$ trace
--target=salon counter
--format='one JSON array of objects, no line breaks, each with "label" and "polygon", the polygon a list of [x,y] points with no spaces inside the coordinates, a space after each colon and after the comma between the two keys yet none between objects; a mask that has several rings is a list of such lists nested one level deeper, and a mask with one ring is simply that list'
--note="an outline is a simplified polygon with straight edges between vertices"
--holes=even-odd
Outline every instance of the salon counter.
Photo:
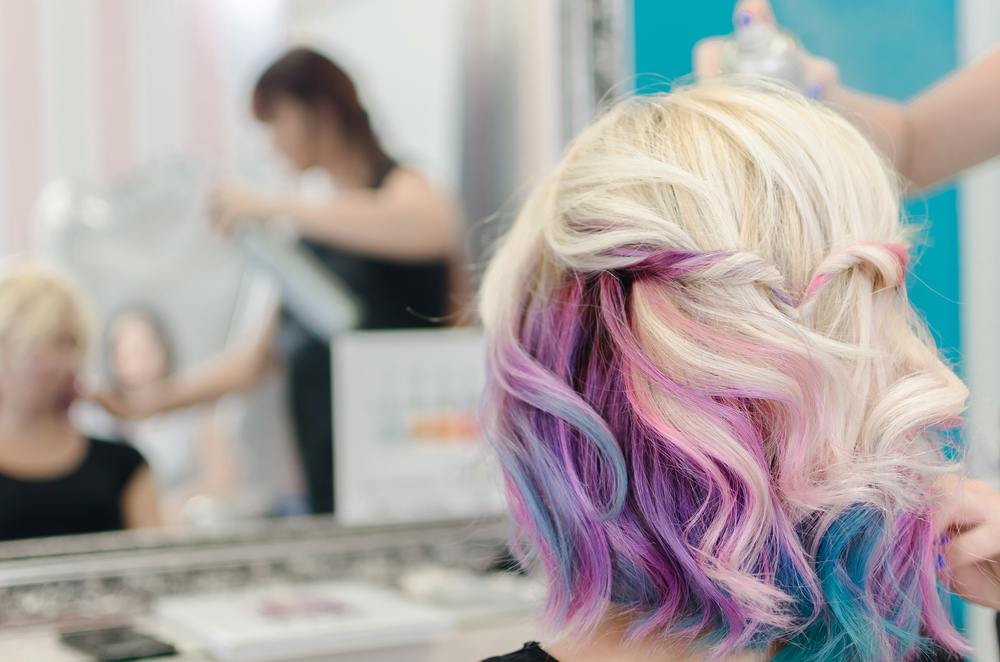
[{"label": "salon counter", "polygon": [[166,601],[204,595],[228,595],[265,588],[308,588],[346,581],[387,587],[410,600],[449,615],[450,628],[418,645],[394,648],[377,638],[384,648],[356,647],[359,652],[313,657],[290,656],[280,662],[324,660],[332,662],[471,662],[519,648],[524,641],[540,638],[532,622],[538,587],[529,579],[501,572],[484,573],[504,558],[507,523],[501,518],[345,530],[328,518],[304,518],[299,521],[253,523],[210,533],[168,531],[106,534],[0,544],[0,661],[67,662],[93,659],[59,643],[58,631],[124,624],[175,645],[181,654],[173,658],[187,662],[212,660],[207,643],[165,616],[159,608]]},{"label": "salon counter", "polygon": [[[447,638],[435,643],[409,647],[380,649],[312,658],[290,658],[281,662],[392,662],[477,662],[491,656],[518,649],[526,641],[540,638],[536,629],[526,617],[522,622],[460,630]],[[37,627],[23,630],[0,632],[0,659],[9,662],[94,662],[92,658],[67,647],[59,642],[57,630],[49,627]],[[195,641],[180,629],[153,617],[141,617],[134,624],[137,630],[174,644],[181,653],[177,656],[163,659],[181,662],[215,662],[213,658]]]}]

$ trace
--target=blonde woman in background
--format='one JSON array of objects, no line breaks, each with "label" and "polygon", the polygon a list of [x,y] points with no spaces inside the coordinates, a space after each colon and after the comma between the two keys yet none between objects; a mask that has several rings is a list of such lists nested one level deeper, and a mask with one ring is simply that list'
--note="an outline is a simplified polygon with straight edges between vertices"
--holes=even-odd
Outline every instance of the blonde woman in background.
[{"label": "blonde woman in background", "polygon": [[86,317],[75,291],[60,279],[36,268],[23,268],[0,279],[0,540],[87,533],[130,528],[153,527],[159,525],[154,482],[149,468],[138,451],[124,444],[84,437],[71,426],[67,412],[76,395],[76,381],[90,336]]}]

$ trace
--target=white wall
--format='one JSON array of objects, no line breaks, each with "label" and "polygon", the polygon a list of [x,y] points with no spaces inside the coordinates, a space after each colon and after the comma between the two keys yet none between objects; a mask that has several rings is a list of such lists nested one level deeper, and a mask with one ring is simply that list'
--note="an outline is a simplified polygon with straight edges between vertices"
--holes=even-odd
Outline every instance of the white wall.
[{"label": "white wall", "polygon": [[337,2],[298,3],[291,6],[290,37],[292,41],[305,44],[323,51],[344,68],[357,84],[363,103],[370,112],[376,130],[391,155],[426,172],[456,193],[460,182],[463,101],[462,90],[463,39],[467,0],[342,0]]},{"label": "white wall", "polygon": [[98,168],[97,153],[97,116],[95,43],[96,33],[93,0],[68,3],[63,0],[43,0],[42,7],[43,90],[45,113],[44,121],[47,128],[45,146],[48,178],[69,177],[90,179],[96,176]]},{"label": "white wall", "polygon": [[262,131],[250,118],[248,96],[255,77],[285,47],[287,0],[23,0],[0,0],[0,185],[0,255],[28,250],[33,202],[45,182],[62,177],[102,184],[156,157],[182,155],[262,182],[277,177],[273,154]]},{"label": "white wall", "polygon": [[[961,182],[959,204],[961,253],[963,370],[971,393],[967,437],[971,445],[970,472],[977,477],[988,480],[996,487],[1000,486],[1000,261],[996,258],[1000,243],[1000,159],[995,159],[966,173]],[[959,60],[963,62],[973,61],[987,51],[1000,45],[1000,0],[957,0]],[[994,622],[995,611],[973,607],[966,613],[970,632],[976,651],[976,661],[995,662],[1000,659]]]}]

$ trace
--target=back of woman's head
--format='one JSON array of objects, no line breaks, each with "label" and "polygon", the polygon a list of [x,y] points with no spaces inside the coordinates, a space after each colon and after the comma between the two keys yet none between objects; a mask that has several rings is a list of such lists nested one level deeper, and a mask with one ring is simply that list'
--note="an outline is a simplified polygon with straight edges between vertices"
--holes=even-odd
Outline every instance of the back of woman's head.
[{"label": "back of woman's head", "polygon": [[946,647],[962,648],[937,595],[931,482],[946,468],[932,432],[954,424],[964,407],[966,389],[939,358],[928,335],[907,302],[904,281],[908,234],[899,217],[897,180],[885,162],[849,123],[822,107],[776,85],[720,82],[620,103],[579,136],[553,174],[534,192],[488,269],[480,298],[490,346],[490,380],[483,406],[484,426],[502,461],[512,515],[527,559],[541,561],[550,586],[544,612],[552,626],[586,632],[611,613],[632,617],[632,635],[687,640],[720,654],[780,642],[780,660],[903,660],[935,639]]}]

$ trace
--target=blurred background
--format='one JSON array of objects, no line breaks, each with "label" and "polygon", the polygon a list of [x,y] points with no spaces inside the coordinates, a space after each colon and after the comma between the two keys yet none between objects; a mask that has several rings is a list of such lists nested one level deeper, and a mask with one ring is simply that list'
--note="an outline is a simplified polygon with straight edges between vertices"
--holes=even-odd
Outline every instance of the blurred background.
[{"label": "blurred background", "polygon": [[[260,74],[289,48],[307,46],[336,62],[355,83],[361,102],[386,153],[417,171],[460,209],[461,277],[473,284],[485,251],[512,216],[527,189],[555,163],[567,139],[591,117],[600,94],[595,87],[590,25],[602,11],[622,22],[624,3],[561,8],[557,3],[514,3],[491,0],[363,1],[257,0],[58,0],[54,2],[13,2],[0,5],[1,121],[0,252],[18,260],[30,255],[59,270],[79,287],[93,318],[96,342],[91,343],[83,379],[95,389],[115,382],[108,335],[118,313],[137,307],[157,318],[175,375],[199,367],[263,325],[281,290],[230,240],[210,228],[206,197],[213,183],[231,179],[272,195],[293,195],[319,203],[334,198],[336,184],[321,166],[300,170],[273,146],[267,124],[254,119],[250,102]],[[310,511],[286,401],[287,378],[280,366],[250,388],[224,399],[212,425],[224,432],[240,486],[232,516],[290,514]],[[72,411],[77,427],[104,438],[164,436],[163,429],[198,428],[197,423],[160,421],[154,433],[145,423],[119,425],[91,403],[81,402]],[[630,61],[613,52],[604,78],[627,83]],[[563,50],[583,56],[572,80],[563,80]],[[141,448],[146,456],[161,454],[151,442]],[[574,27],[563,24],[563,11],[573,14]],[[171,523],[192,522],[178,511]]]},{"label": "blurred background", "polygon": [[[567,142],[606,104],[633,92],[649,93],[691,80],[691,50],[700,38],[732,32],[732,2],[719,0],[0,0],[0,269],[39,262],[73,284],[85,304],[94,334],[81,368],[81,393],[122,392],[116,364],[122,313],[146,315],[146,327],[136,331],[137,361],[162,354],[167,376],[186,376],[257,341],[283,356],[244,388],[144,416],[108,406],[109,400],[79,398],[70,411],[76,429],[92,438],[129,442],[141,451],[153,469],[165,537],[52,539],[0,545],[0,627],[65,621],[64,604],[78,619],[102,595],[113,608],[150,610],[156,599],[206,586],[253,587],[250,556],[273,578],[289,580],[259,547],[266,543],[316,562],[299,579],[375,576],[433,598],[454,585],[486,602],[510,598],[509,613],[528,613],[534,589],[485,586],[440,570],[504,568],[503,530],[447,557],[426,541],[464,540],[467,521],[502,522],[503,503],[474,421],[481,373],[482,339],[467,309],[490,246],[509,224],[528,191],[557,163]],[[209,201],[221,181],[268,195],[333,205],[346,189],[321,166],[301,168],[275,145],[274,128],[254,117],[252,101],[261,73],[291,48],[306,47],[335,62],[351,78],[384,152],[447,201],[457,228],[454,253],[438,256],[452,268],[447,316],[416,310],[424,330],[366,326],[357,291],[315,284],[316,255],[302,250],[300,233],[279,224],[264,236],[230,235],[213,226]],[[907,213],[924,228],[910,283],[911,298],[973,392],[967,437],[985,474],[1000,477],[1000,309],[992,299],[999,280],[1000,167],[995,161],[907,202]],[[836,61],[846,86],[903,101],[1000,41],[1000,0],[773,0],[776,18],[814,54]],[[285,334],[268,337],[269,324],[281,326],[317,301],[343,306],[343,317],[303,323],[310,333],[332,343],[335,463],[297,443],[293,351]],[[126,590],[115,561],[95,562],[90,575],[49,576],[51,557],[111,550],[126,556],[140,549],[151,555]],[[225,548],[231,559],[201,579],[164,579],[164,558]],[[335,480],[336,518],[278,531],[267,526],[276,519],[330,512],[312,494],[315,464]],[[998,658],[988,613],[956,608],[985,660]],[[167,606],[175,623],[197,621],[202,605]],[[396,532],[391,542],[368,543],[372,526]],[[381,571],[360,563],[361,549],[377,549]],[[327,542],[323,553],[301,541],[310,536]],[[316,597],[284,597],[285,602],[315,604]],[[426,571],[402,577],[411,565]],[[524,628],[503,635],[520,640]]]}]

